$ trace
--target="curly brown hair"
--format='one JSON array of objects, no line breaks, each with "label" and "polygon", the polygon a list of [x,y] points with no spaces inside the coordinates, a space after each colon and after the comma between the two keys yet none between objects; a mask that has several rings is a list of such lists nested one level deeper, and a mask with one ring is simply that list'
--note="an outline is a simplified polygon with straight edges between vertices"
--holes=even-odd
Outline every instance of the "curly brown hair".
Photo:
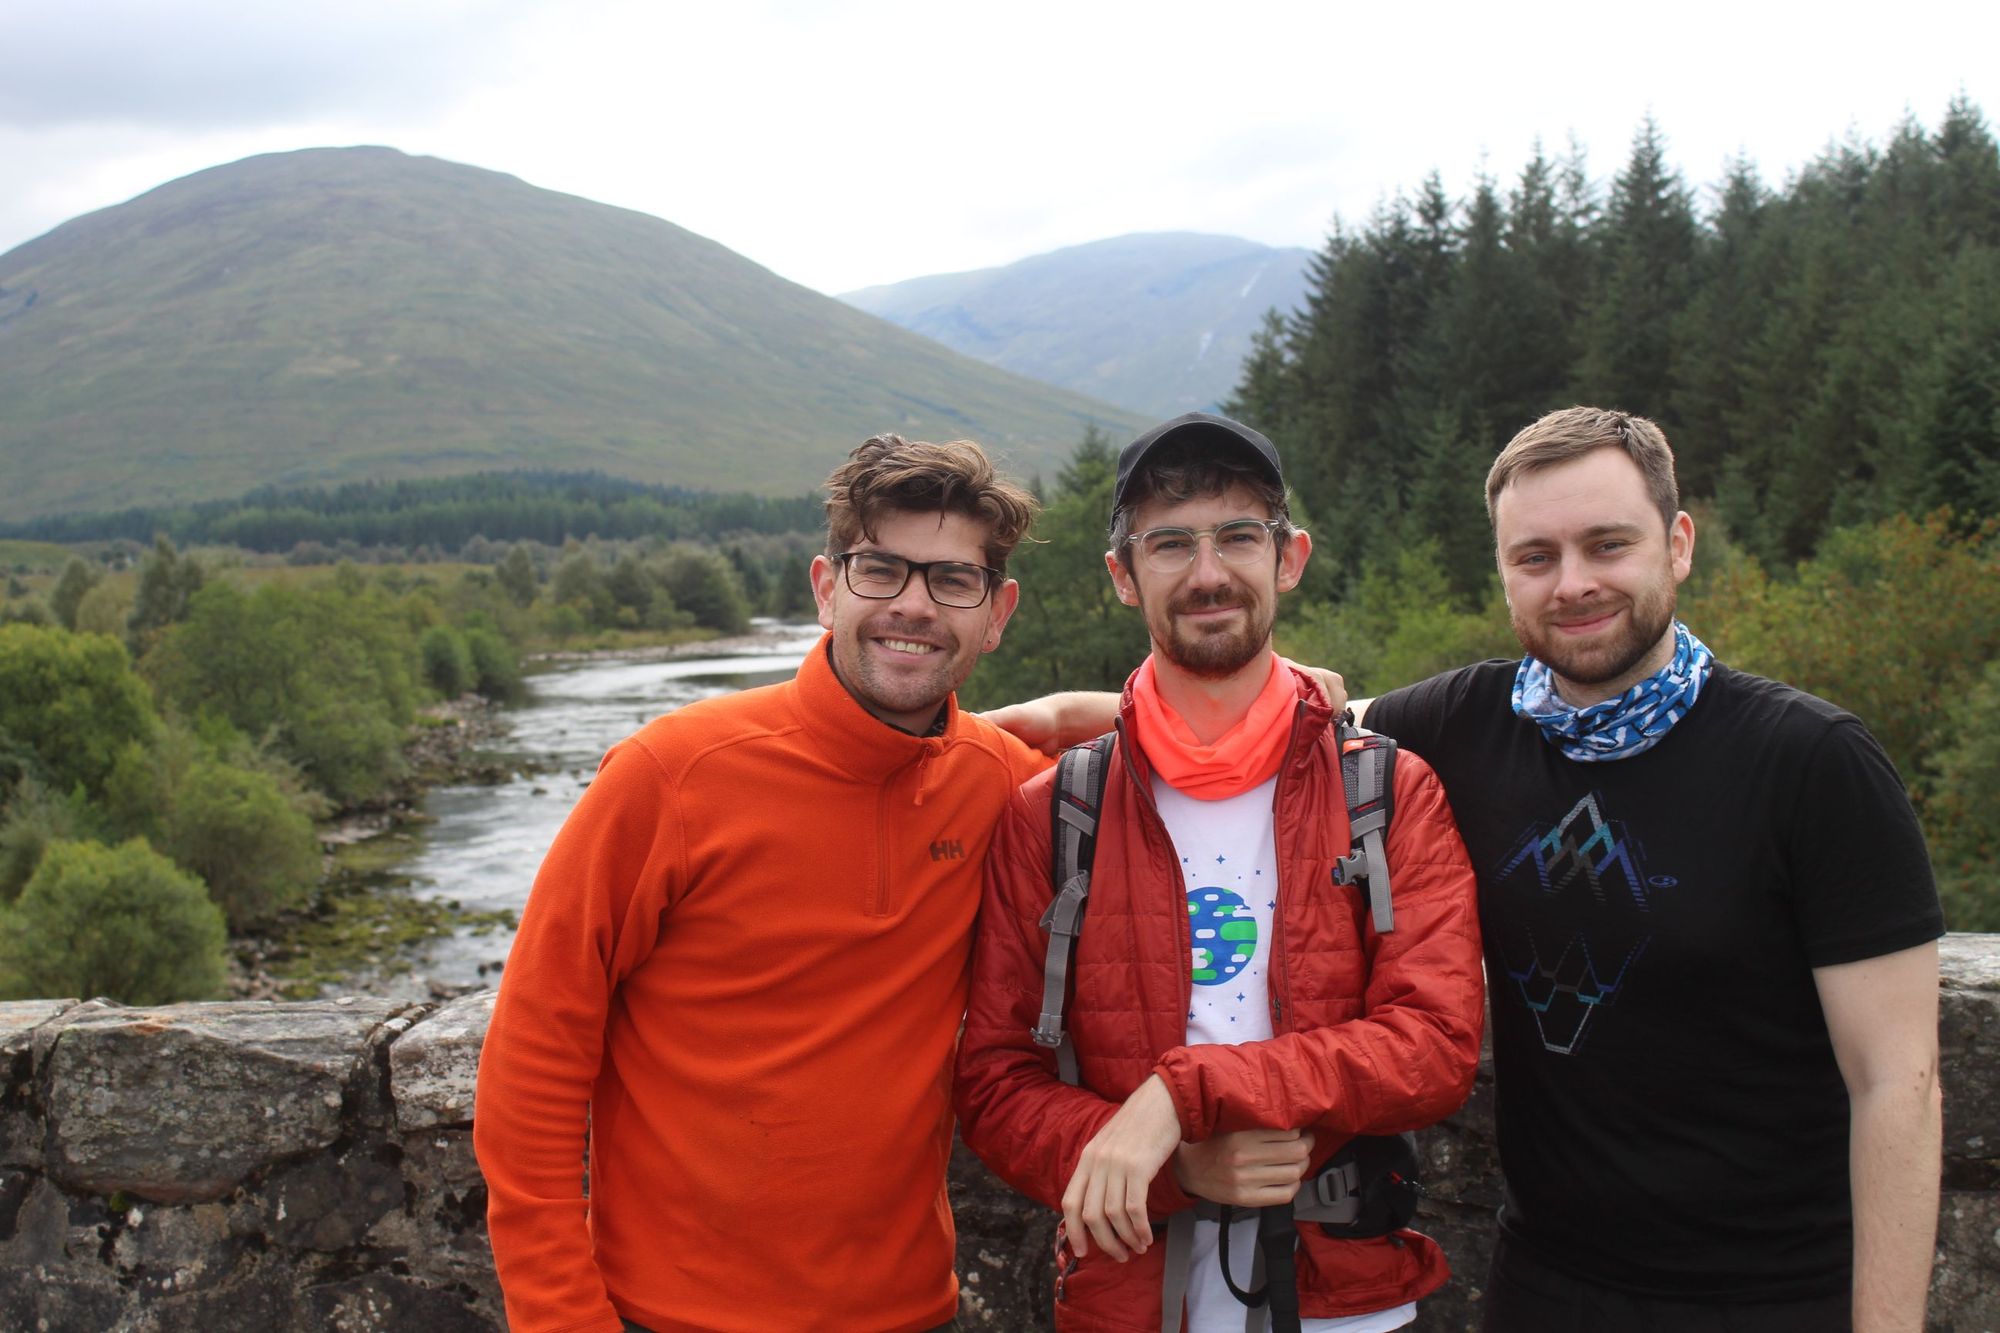
[{"label": "curly brown hair", "polygon": [[986,526],[983,554],[988,566],[1004,572],[1007,559],[1025,534],[1040,505],[1030,493],[1001,476],[977,442],[959,439],[941,444],[906,440],[895,434],[883,434],[865,441],[826,479],[827,555],[838,555],[864,536],[872,540],[879,519],[891,512],[960,514]]}]

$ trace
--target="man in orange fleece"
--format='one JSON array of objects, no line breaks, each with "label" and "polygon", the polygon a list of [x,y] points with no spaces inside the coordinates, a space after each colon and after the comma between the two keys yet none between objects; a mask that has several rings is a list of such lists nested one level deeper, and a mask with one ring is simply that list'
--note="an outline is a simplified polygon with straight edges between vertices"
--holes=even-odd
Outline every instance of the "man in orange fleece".
[{"label": "man in orange fleece", "polygon": [[[989,834],[1011,791],[1047,759],[956,705],[953,691],[1000,638],[1019,594],[1003,570],[1034,509],[971,442],[935,445],[886,436],[867,441],[828,481],[828,546],[810,570],[825,638],[790,682],[689,705],[651,723],[612,750],[542,864],[509,959],[479,1068],[474,1139],[489,1191],[489,1227],[512,1333],[828,1330],[898,1333],[951,1327],[957,1305],[953,1226],[943,1187],[950,1143],[949,1068],[966,996],[970,934]],[[588,1200],[580,1184],[585,1133],[590,1143]]]}]

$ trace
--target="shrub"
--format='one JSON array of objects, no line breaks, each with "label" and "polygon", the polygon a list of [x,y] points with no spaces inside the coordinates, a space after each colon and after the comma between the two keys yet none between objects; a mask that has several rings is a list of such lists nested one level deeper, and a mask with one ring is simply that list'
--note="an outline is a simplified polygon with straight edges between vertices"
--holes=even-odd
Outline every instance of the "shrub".
[{"label": "shrub", "polygon": [[117,585],[106,582],[97,584],[84,594],[76,609],[73,628],[79,633],[99,634],[120,638],[124,635],[132,608],[129,595]]},{"label": "shrub", "polygon": [[466,631],[465,642],[471,661],[474,679],[473,687],[480,695],[497,702],[515,702],[524,694],[517,655],[511,645],[500,635],[491,629],[476,627]]},{"label": "shrub", "polygon": [[170,628],[144,662],[164,697],[189,716],[218,715],[248,737],[269,738],[276,751],[299,766],[321,789],[344,802],[371,798],[401,773],[401,734],[413,715],[414,634],[396,608],[345,565],[331,583],[298,589],[266,584],[247,596],[226,583],[209,584],[192,597],[187,620]]},{"label": "shrub", "polygon": [[516,544],[497,568],[497,576],[500,584],[516,607],[525,608],[534,602],[538,589],[537,574],[531,557],[525,546]]},{"label": "shrub", "polygon": [[748,626],[749,612],[737,574],[727,559],[715,551],[688,546],[676,546],[665,556],[660,567],[660,581],[670,595],[675,607],[693,618],[694,624],[729,634],[741,634]]},{"label": "shrub", "polygon": [[1826,538],[1817,557],[1799,565],[1795,581],[1776,581],[1748,563],[1719,577],[1683,616],[1724,662],[1781,680],[1847,708],[1866,723],[1908,781],[1922,781],[1929,755],[1955,730],[1947,714],[2000,652],[2000,520],[1961,533],[1945,512],[1920,520],[1898,515],[1875,525],[1837,530]]},{"label": "shrub", "polygon": [[559,603],[548,607],[543,619],[545,632],[559,644],[565,644],[582,632],[586,626],[584,616],[577,605],[569,603]]},{"label": "shrub", "polygon": [[468,692],[476,679],[474,666],[465,639],[455,629],[445,625],[432,625],[420,636],[418,648],[423,678],[443,699],[454,699]]},{"label": "shrub", "polygon": [[299,902],[318,878],[321,852],[312,823],[269,775],[207,758],[195,759],[175,785],[161,828],[160,847],[177,864],[201,877],[232,930],[252,926]]},{"label": "shrub", "polygon": [[1370,560],[1349,596],[1341,602],[1311,606],[1279,630],[1279,650],[1296,659],[1341,671],[1351,696],[1366,698],[1476,660],[1519,653],[1496,580],[1491,582],[1484,603],[1476,610],[1464,610],[1451,591],[1438,549],[1429,542],[1415,542],[1400,549],[1388,565]]},{"label": "shrub", "polygon": [[51,792],[34,781],[24,782],[0,815],[0,904],[14,901],[36,871],[48,847],[56,842],[83,839],[97,831],[89,804]]},{"label": "shrub", "polygon": [[122,1003],[145,1006],[212,997],[220,990],[224,978],[225,936],[223,917],[197,878],[180,870],[136,838],[115,849],[87,841],[52,843],[15,904],[0,915],[0,994],[18,998],[102,995]]},{"label": "shrub", "polygon": [[2000,931],[2000,660],[1989,664],[1975,687],[1952,712],[1955,740],[1935,755],[1936,783],[1923,812],[1949,928],[1964,931]]},{"label": "shrub", "polygon": [[122,643],[102,635],[76,635],[59,629],[17,624],[0,627],[0,730],[38,758],[55,789],[65,792],[80,783],[90,795],[98,793],[127,742],[149,740],[158,726],[150,695],[133,670]]},{"label": "shrub", "polygon": [[58,623],[67,629],[76,630],[78,609],[85,595],[97,586],[102,576],[101,572],[77,558],[72,558],[66,566],[49,598],[49,608]]}]

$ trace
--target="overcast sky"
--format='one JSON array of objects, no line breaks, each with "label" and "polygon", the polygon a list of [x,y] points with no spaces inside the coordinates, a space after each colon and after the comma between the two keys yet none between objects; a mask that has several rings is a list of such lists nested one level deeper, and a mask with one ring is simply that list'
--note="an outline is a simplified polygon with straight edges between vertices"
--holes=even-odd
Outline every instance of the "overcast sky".
[{"label": "overcast sky", "polygon": [[1906,112],[1931,129],[1960,90],[1992,118],[2000,109],[2000,6],[1992,3],[1580,5],[1237,3],[1016,3],[606,0],[0,0],[0,251],[178,176],[260,152],[371,142],[508,172],[535,184],[663,216],[823,292],[1002,263],[1070,244],[1136,231],[1199,230],[1316,248],[1336,217],[1359,224],[1377,203],[1437,169],[1457,196],[1482,169],[1508,182],[1539,139],[1554,152],[1575,135],[1599,178],[1615,174],[1647,112],[1657,119],[1686,178],[1707,193],[1734,154],[1749,155],[1774,185],[1841,136],[1882,143]]}]

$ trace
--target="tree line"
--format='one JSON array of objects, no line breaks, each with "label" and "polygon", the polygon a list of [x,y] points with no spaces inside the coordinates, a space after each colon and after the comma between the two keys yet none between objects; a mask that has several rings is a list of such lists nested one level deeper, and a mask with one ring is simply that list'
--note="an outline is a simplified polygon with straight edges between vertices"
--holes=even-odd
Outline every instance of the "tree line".
[{"label": "tree line", "polygon": [[1378,209],[1359,230],[1339,224],[1313,262],[1306,308],[1267,320],[1227,411],[1266,430],[1283,452],[1299,493],[1328,526],[1320,548],[1347,580],[1413,541],[1437,540],[1452,592],[1470,605],[1487,575],[1481,482],[1494,453],[1522,424],[1571,401],[1616,406],[1660,421],[1676,448],[1684,496],[1712,502],[1739,544],[1772,565],[1807,558],[1833,529],[1951,505],[1964,521],[2000,512],[2000,156],[1979,110],[1961,96],[1933,132],[1906,120],[1883,145],[1839,142],[1777,189],[1741,160],[1700,197],[1668,161],[1665,133],[1649,119],[1608,187],[1593,181],[1580,148],[1552,158],[1538,150],[1511,186],[1483,177],[1464,200],[1448,198],[1436,174]]},{"label": "tree line", "polygon": [[115,512],[56,515],[0,527],[0,536],[65,543],[122,539],[146,544],[162,533],[179,545],[223,545],[257,552],[286,553],[300,546],[457,549],[479,537],[496,542],[528,541],[558,547],[571,538],[713,540],[729,535],[813,532],[820,526],[819,499],[811,496],[776,498],[739,493],[711,493],[632,481],[595,472],[511,471],[435,479],[355,483],[333,488],[258,488],[241,497],[173,507],[137,507]]}]

